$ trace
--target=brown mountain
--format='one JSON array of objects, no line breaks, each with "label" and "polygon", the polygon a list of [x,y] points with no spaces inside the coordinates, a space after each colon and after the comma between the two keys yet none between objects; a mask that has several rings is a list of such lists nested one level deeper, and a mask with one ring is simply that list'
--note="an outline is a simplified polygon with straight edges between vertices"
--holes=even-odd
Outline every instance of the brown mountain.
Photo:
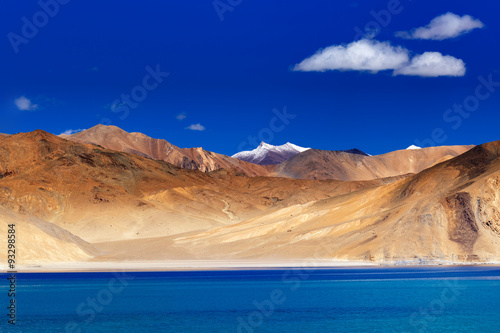
[{"label": "brown mountain", "polygon": [[[143,240],[147,243],[154,238],[208,230],[239,222],[278,208],[300,205],[367,187],[380,185],[383,181],[348,183],[336,181],[313,181],[257,177],[249,178],[233,170],[223,170],[209,174],[194,170],[182,169],[165,162],[83,143],[66,140],[38,130],[30,133],[22,133],[0,138],[0,219],[2,228],[7,229],[7,224],[16,223],[19,229],[19,246],[23,248],[23,262],[87,260],[105,252],[102,248],[118,242],[131,242]],[[168,247],[163,250],[167,256],[175,256],[177,249]],[[124,247],[131,256],[142,256],[129,245]],[[152,256],[160,256],[153,251]]]},{"label": "brown mountain", "polygon": [[61,135],[61,137],[72,141],[86,143],[92,143],[106,148],[135,154],[153,159],[165,161],[182,168],[207,172],[223,169],[229,169],[231,168],[250,176],[268,176],[269,172],[266,167],[249,163],[224,155],[207,151],[201,148],[180,148],[165,140],[151,138],[141,133],[129,133],[115,126],[97,125],[87,130],[71,135]]},{"label": "brown mountain", "polygon": [[301,153],[282,163],[276,166],[274,170],[273,175],[281,177],[287,177],[301,179],[334,179],[347,181],[356,180],[364,180],[391,177],[412,173],[417,173],[435,164],[449,159],[459,155],[473,148],[474,146],[441,146],[414,150],[404,150],[396,151],[381,155],[373,156],[367,156],[360,154],[338,151],[330,151],[311,149]]}]

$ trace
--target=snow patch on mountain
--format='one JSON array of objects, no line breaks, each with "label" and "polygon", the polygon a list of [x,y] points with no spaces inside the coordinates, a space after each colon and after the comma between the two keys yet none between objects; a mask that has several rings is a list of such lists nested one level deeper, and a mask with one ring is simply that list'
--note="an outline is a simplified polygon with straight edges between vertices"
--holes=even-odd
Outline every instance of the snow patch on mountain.
[{"label": "snow patch on mountain", "polygon": [[407,150],[415,150],[422,149],[422,148],[415,145],[412,145],[408,147]]},{"label": "snow patch on mountain", "polygon": [[298,146],[289,142],[283,145],[277,146],[271,145],[264,142],[260,142],[262,143],[255,149],[251,151],[243,151],[236,154],[231,157],[235,158],[252,163],[264,165],[278,164],[287,160],[300,153],[310,149]]}]

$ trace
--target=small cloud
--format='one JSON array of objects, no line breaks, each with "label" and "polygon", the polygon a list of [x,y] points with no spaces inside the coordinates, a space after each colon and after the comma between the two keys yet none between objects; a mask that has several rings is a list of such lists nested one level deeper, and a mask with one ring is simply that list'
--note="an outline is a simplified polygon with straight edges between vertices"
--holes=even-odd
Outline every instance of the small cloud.
[{"label": "small cloud", "polygon": [[460,76],[464,76],[466,71],[465,63],[460,59],[448,55],[444,56],[438,52],[425,52],[424,54],[414,56],[410,63],[394,71],[394,75],[407,75],[427,77],[450,76],[458,77]]},{"label": "small cloud", "polygon": [[205,127],[199,123],[195,124],[193,124],[185,128],[187,129],[195,131],[204,131],[205,129]]},{"label": "small cloud", "polygon": [[477,28],[483,28],[484,24],[479,20],[474,18],[469,15],[460,16],[450,12],[447,13],[435,18],[426,26],[414,29],[409,32],[405,31],[396,32],[397,37],[409,39],[445,40],[444,39],[454,38],[469,32]]},{"label": "small cloud", "polygon": [[177,115],[176,118],[176,119],[180,121],[184,120],[187,116],[185,113],[181,113]]},{"label": "small cloud", "polygon": [[295,65],[294,71],[319,71],[336,70],[347,71],[351,70],[360,71],[368,71],[374,73],[384,70],[397,69],[409,61],[408,50],[399,46],[395,47],[388,42],[380,42],[375,40],[363,39],[346,45],[334,45],[318,51],[312,56]]},{"label": "small cloud", "polygon": [[67,130],[59,134],[60,135],[70,135],[84,131],[86,129],[78,129],[76,130],[70,129]]},{"label": "small cloud", "polygon": [[33,104],[30,99],[29,99],[24,96],[20,96],[22,97],[16,98],[14,102],[18,109],[22,111],[35,111],[39,108],[38,104]]}]

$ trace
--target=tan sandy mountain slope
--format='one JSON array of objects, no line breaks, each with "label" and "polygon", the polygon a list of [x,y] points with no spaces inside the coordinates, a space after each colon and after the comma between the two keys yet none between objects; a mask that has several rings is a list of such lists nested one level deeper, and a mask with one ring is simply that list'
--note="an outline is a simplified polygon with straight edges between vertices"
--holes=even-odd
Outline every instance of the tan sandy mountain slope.
[{"label": "tan sandy mountain slope", "polygon": [[385,261],[390,262],[445,261],[500,261],[500,141],[478,146],[457,157],[396,182],[302,205],[291,206],[281,210],[232,225],[189,236],[176,238],[174,244],[188,247],[194,255],[198,252],[210,257],[259,258],[263,257],[280,258],[298,257]]}]

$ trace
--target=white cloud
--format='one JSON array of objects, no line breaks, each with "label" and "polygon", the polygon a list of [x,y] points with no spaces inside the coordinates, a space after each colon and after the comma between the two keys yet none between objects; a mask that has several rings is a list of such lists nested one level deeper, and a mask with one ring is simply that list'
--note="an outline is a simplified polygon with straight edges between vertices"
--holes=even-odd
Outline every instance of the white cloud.
[{"label": "white cloud", "polygon": [[466,71],[464,62],[460,59],[447,55],[443,56],[440,52],[426,52],[422,54],[414,56],[409,64],[395,70],[393,75],[408,75],[428,77],[449,76],[464,76]]},{"label": "white cloud", "polygon": [[30,99],[29,99],[24,96],[20,96],[22,97],[17,98],[14,102],[18,109],[22,111],[33,111],[37,110],[39,106],[37,104],[33,104]]},{"label": "white cloud", "polygon": [[469,15],[460,16],[450,12],[446,13],[433,19],[427,26],[414,29],[410,32],[404,31],[397,32],[395,36],[408,39],[419,39],[442,40],[456,37],[469,32],[477,28],[483,28],[484,24],[479,20],[474,18]]},{"label": "white cloud", "polygon": [[294,71],[318,71],[322,72],[328,70],[345,70],[368,71],[374,73],[385,70],[393,70],[393,75],[403,75],[429,77],[448,76],[464,76],[466,71],[465,63],[460,59],[447,55],[443,55],[438,52],[428,52],[409,58],[410,51],[400,46],[393,46],[388,42],[382,42],[374,40],[363,39],[345,46],[339,45],[329,47],[319,51],[315,54],[295,66]]},{"label": "white cloud", "polygon": [[176,119],[180,121],[184,120],[187,116],[185,113],[180,113],[182,114],[178,114],[176,117]]},{"label": "white cloud", "polygon": [[199,123],[195,124],[193,124],[185,128],[187,129],[197,131],[204,131],[205,129],[205,127]]},{"label": "white cloud", "polygon": [[315,54],[295,66],[293,71],[316,71],[337,70],[348,71],[346,70],[369,71],[375,73],[379,71],[393,69],[400,67],[409,61],[408,50],[399,46],[395,47],[388,42],[381,42],[374,40],[363,39],[346,45],[334,45],[320,50]]},{"label": "white cloud", "polygon": [[75,130],[71,129],[69,129],[65,131],[58,135],[71,135],[77,133],[78,133],[85,130],[86,129],[79,129]]}]

